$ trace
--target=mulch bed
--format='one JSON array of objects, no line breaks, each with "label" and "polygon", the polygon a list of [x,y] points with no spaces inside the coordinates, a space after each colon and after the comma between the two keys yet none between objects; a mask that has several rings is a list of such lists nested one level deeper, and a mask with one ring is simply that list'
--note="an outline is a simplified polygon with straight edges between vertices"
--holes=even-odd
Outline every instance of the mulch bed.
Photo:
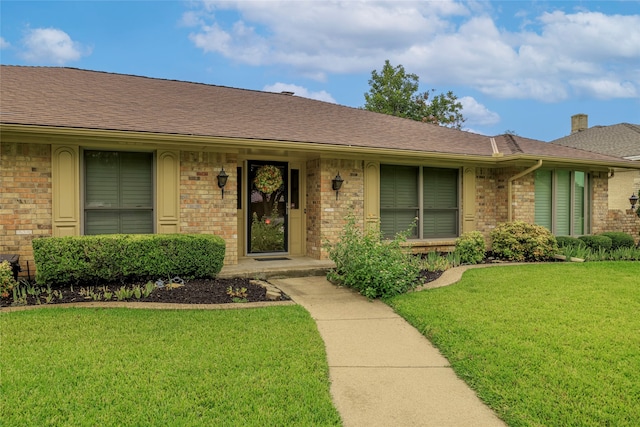
[{"label": "mulch bed", "polygon": [[[266,298],[266,289],[248,279],[240,278],[231,278],[229,279],[197,279],[185,281],[184,286],[173,288],[168,287],[155,289],[148,297],[132,298],[125,301],[167,303],[194,304],[225,304],[235,302],[233,298],[227,291],[230,287],[235,291],[246,288],[246,297],[242,298],[242,302],[264,302],[271,301]],[[92,297],[87,295],[87,290],[91,289],[94,294],[104,294],[104,289],[112,293],[121,288],[122,284],[110,284],[112,285],[89,286],[74,286],[73,291],[68,287],[56,289],[63,295],[60,299],[57,295],[48,304],[87,302],[95,301]],[[421,277],[427,282],[437,279],[443,272],[431,272],[423,271]],[[0,297],[0,307],[9,307],[14,305],[13,295],[6,297]],[[26,305],[37,305],[37,296],[27,295]],[[45,304],[47,292],[44,288],[38,298],[41,304]],[[283,294],[280,300],[289,300],[288,296]],[[118,301],[114,294],[109,301]],[[144,287],[144,283],[140,283],[140,287]]]}]

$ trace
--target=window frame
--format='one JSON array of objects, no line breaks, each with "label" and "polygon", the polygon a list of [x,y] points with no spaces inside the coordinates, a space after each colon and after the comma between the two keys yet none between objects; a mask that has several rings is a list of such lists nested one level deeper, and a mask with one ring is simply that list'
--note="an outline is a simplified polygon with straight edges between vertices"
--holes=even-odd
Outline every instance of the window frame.
[{"label": "window frame", "polygon": [[[408,240],[417,241],[423,241],[449,239],[459,238],[461,229],[461,205],[462,189],[461,168],[450,168],[433,166],[421,165],[391,164],[380,164],[380,189],[379,193],[380,201],[380,221],[382,230],[383,210],[399,210],[405,208],[387,208],[383,207],[382,202],[383,172],[382,171],[383,167],[407,167],[417,169],[416,177],[417,181],[416,189],[417,193],[417,200],[418,206],[405,209],[415,209],[415,216],[418,220],[413,234],[408,236]],[[425,191],[424,182],[425,170],[439,170],[444,169],[456,172],[455,194],[456,208],[435,208],[425,206]],[[429,211],[435,212],[445,210],[451,210],[455,218],[455,231],[453,235],[430,236],[425,236],[425,219]],[[385,235],[385,238],[393,238],[393,236]],[[401,232],[405,230],[396,230],[395,233]]]},{"label": "window frame", "polygon": [[[555,235],[560,235],[577,236],[589,234],[591,227],[591,190],[592,182],[591,175],[586,171],[555,168],[545,168],[538,171],[547,172],[551,173],[550,204],[550,216],[547,212],[550,222],[550,231]],[[558,210],[561,204],[558,198],[561,194],[559,173],[564,173],[569,172],[569,193],[567,201],[562,201],[567,204],[568,210],[567,218],[560,218]],[[580,217],[582,220],[581,233],[577,232],[576,211],[577,194],[576,189],[576,173],[582,173],[584,185],[582,192],[582,214]],[[559,231],[560,221],[568,221],[569,223],[569,234]],[[538,194],[536,191],[534,202],[534,214],[538,208]],[[547,227],[547,224],[542,224],[534,215],[534,223]],[[534,178],[534,186],[537,184],[537,174]]]},{"label": "window frame", "polygon": [[[80,229],[82,235],[87,235],[86,230],[87,223],[86,218],[87,210],[92,210],[87,208],[86,204],[87,178],[87,165],[85,160],[86,152],[96,151],[97,152],[135,153],[149,154],[151,158],[151,232],[146,234],[157,234],[157,154],[156,150],[127,150],[112,148],[103,148],[85,147],[80,149],[80,180],[81,184],[80,199],[80,207],[81,211],[80,220]],[[110,210],[134,210],[136,209],[118,208]]]}]

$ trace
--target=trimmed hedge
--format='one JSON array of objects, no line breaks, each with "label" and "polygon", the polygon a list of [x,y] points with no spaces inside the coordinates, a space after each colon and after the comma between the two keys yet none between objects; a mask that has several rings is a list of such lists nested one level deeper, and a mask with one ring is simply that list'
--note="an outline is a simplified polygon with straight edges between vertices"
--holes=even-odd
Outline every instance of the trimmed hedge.
[{"label": "trimmed hedge", "polygon": [[216,276],[222,268],[225,251],[225,242],[221,237],[207,234],[140,234],[119,234],[113,235],[79,236],[39,238],[32,241],[36,270],[36,283],[41,284],[61,285],[135,281],[179,276],[183,278],[211,278]]},{"label": "trimmed hedge", "polygon": [[605,232],[598,235],[603,236],[609,237],[612,241],[611,249],[623,248],[626,247],[631,248],[635,247],[635,243],[633,237],[626,233],[622,232]]},{"label": "trimmed hedge", "polygon": [[574,248],[581,247],[586,247],[585,243],[581,240],[575,237],[567,236],[556,236],[556,239],[559,247],[570,247]]},{"label": "trimmed hedge", "polygon": [[500,258],[513,261],[543,261],[552,259],[558,248],[555,236],[549,230],[542,226],[526,223],[522,221],[514,221],[509,223],[502,223],[497,225],[495,229],[491,231],[492,247],[493,254]]},{"label": "trimmed hedge", "polygon": [[578,238],[584,242],[587,247],[594,250],[598,250],[601,248],[605,250],[610,250],[612,246],[612,239],[606,236],[602,235],[585,235]]}]

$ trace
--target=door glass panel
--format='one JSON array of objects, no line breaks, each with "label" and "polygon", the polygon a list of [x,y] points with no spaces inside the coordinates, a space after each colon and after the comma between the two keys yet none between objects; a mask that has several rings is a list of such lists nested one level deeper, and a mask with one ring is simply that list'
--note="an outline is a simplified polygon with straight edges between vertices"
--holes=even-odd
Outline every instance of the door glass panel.
[{"label": "door glass panel", "polygon": [[300,207],[299,198],[300,200],[299,177],[299,169],[291,169],[290,195],[291,199],[290,200],[290,205],[291,209],[299,209]]},{"label": "door glass panel", "polygon": [[248,204],[249,208],[248,215],[248,252],[252,254],[287,252],[287,178],[288,172],[286,163],[278,162],[272,162],[250,161],[248,172],[249,195]]}]

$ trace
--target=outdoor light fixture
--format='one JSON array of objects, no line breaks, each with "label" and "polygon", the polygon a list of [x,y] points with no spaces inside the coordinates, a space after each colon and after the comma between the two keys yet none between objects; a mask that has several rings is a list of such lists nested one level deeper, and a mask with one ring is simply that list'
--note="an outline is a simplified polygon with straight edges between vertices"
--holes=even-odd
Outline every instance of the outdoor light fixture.
[{"label": "outdoor light fixture", "polygon": [[224,197],[224,188],[227,182],[229,176],[228,175],[224,170],[224,166],[221,171],[217,176],[217,182],[219,187],[222,191],[222,200]]},{"label": "outdoor light fixture", "polygon": [[631,205],[631,210],[634,210],[639,198],[635,193],[631,193],[633,194],[629,197],[629,201]]},{"label": "outdoor light fixture", "polygon": [[338,172],[338,173],[334,179],[332,179],[332,189],[337,192],[336,193],[336,200],[338,200],[338,197],[339,191],[344,181],[343,179]]}]

